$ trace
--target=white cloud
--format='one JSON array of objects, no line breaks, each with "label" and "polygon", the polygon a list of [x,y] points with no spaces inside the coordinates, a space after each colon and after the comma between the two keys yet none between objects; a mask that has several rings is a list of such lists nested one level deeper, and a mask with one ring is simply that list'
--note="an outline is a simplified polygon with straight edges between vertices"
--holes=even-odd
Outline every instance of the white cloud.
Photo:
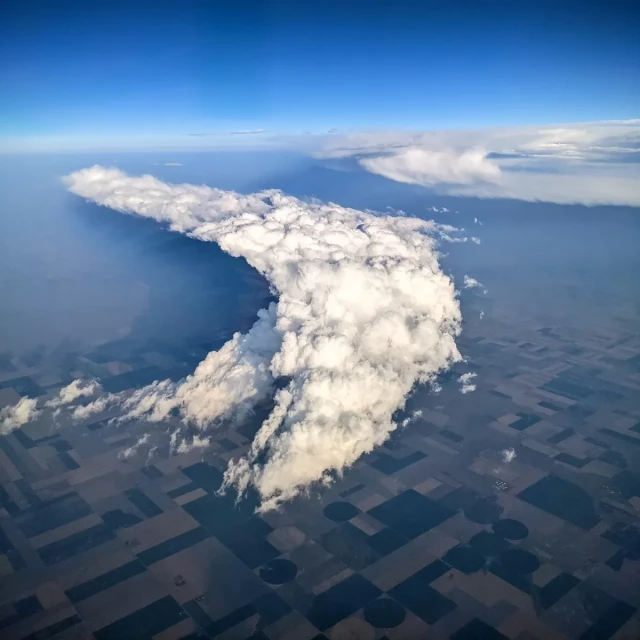
[{"label": "white cloud", "polygon": [[176,449],[177,453],[187,453],[195,449],[204,449],[210,447],[210,438],[206,437],[196,434],[191,440],[187,440],[183,439],[179,444]]},{"label": "white cloud", "polygon": [[0,434],[7,434],[14,430],[35,419],[40,412],[37,408],[37,400],[24,397],[16,404],[0,409]]},{"label": "white cloud", "polygon": [[533,201],[594,205],[600,204],[640,206],[640,120],[603,122],[511,128],[428,132],[381,132],[326,136],[316,141],[315,155],[324,158],[353,158],[366,170],[396,181],[432,187],[441,194],[494,198],[510,198]]},{"label": "white cloud", "polygon": [[465,289],[481,289],[483,294],[487,295],[488,290],[476,279],[468,275],[464,275],[463,283]]},{"label": "white cloud", "polygon": [[393,154],[360,158],[358,163],[369,171],[399,182],[429,186],[437,184],[473,184],[477,182],[494,182],[500,177],[500,169],[488,159],[485,151],[481,149],[472,149],[457,153],[452,150],[432,150],[415,147],[411,147]]},{"label": "white cloud", "polygon": [[231,131],[230,130],[229,135],[255,135],[267,133],[267,130],[263,129],[256,129],[254,130],[241,130]]},{"label": "white cloud", "polygon": [[181,167],[182,165],[182,163],[178,162],[166,162],[165,161],[164,166],[171,167]]},{"label": "white cloud", "polygon": [[58,395],[53,399],[46,403],[47,407],[55,408],[64,405],[70,404],[81,398],[95,395],[102,390],[97,380],[93,379],[75,379],[72,383],[61,389]]},{"label": "white cloud", "polygon": [[149,443],[151,438],[151,434],[147,433],[141,436],[136,443],[125,449],[121,451],[119,455],[120,459],[126,460],[134,456],[137,452],[139,448]]},{"label": "white cloud", "polygon": [[411,415],[402,420],[401,425],[404,429],[406,427],[421,417],[423,413],[422,410],[414,410],[411,414]]},{"label": "white cloud", "polygon": [[516,457],[516,453],[514,448],[507,448],[503,450],[502,449],[501,454],[503,462],[508,463],[512,462],[515,458]]},{"label": "white cloud", "polygon": [[416,382],[427,382],[450,363],[461,359],[454,340],[460,331],[460,310],[453,283],[439,268],[435,238],[445,230],[432,222],[397,216],[380,216],[331,204],[306,203],[273,190],[245,196],[202,186],[165,184],[150,176],[130,177],[117,170],[94,167],[69,175],[65,180],[71,192],[117,210],[167,222],[173,230],[218,243],[225,252],[244,258],[266,278],[279,296],[278,303],[261,312],[258,321],[246,335],[237,334],[217,352],[212,352],[182,384],[163,380],[137,391],[131,397],[104,396],[98,400],[105,406],[121,405],[127,417],[159,422],[177,409],[184,419],[204,428],[225,419],[241,419],[257,401],[272,393],[275,379],[285,380],[287,385],[276,392],[274,409],[257,434],[247,456],[230,464],[225,475],[226,486],[236,486],[240,492],[253,485],[261,496],[263,509],[271,508],[307,489],[313,482],[325,482],[384,441],[396,427],[392,417]]},{"label": "white cloud", "polygon": [[475,373],[466,373],[457,378],[461,386],[461,393],[466,394],[472,392],[476,390],[476,385],[470,382],[478,375]]},{"label": "white cloud", "polygon": [[102,396],[91,402],[86,405],[80,405],[75,407],[71,412],[72,419],[79,421],[85,420],[92,416],[105,410],[109,407],[110,401],[109,396]]}]

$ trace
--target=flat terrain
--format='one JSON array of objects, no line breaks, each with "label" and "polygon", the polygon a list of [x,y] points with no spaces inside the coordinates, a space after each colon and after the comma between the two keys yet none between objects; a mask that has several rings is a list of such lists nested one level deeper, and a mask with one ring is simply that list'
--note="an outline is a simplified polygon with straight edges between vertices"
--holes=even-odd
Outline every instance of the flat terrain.
[{"label": "flat terrain", "polygon": [[[407,414],[419,409],[423,414],[326,489],[317,489],[278,512],[256,516],[252,497],[236,505],[233,496],[216,496],[226,462],[244,451],[260,421],[216,433],[212,448],[170,457],[163,428],[155,426],[151,442],[125,461],[118,455],[149,429],[143,425],[114,426],[102,419],[74,427],[35,423],[0,439],[0,624],[2,639],[69,638],[258,638],[304,640],[315,638],[449,638],[457,640],[637,639],[640,635],[640,474],[640,317],[632,311],[610,311],[606,321],[541,325],[537,316],[492,314],[489,297],[476,296],[467,303],[461,349],[469,361],[445,377],[440,395],[419,389],[408,401]],[[13,370],[7,362],[0,383],[0,402],[10,404],[22,395],[53,394],[74,375],[98,375],[110,392],[140,386],[154,379],[185,374],[215,344],[174,346],[156,342],[131,354],[114,344],[75,360],[65,371]],[[477,391],[462,396],[456,377],[466,371],[476,372]],[[489,311],[479,320],[482,305]]]}]

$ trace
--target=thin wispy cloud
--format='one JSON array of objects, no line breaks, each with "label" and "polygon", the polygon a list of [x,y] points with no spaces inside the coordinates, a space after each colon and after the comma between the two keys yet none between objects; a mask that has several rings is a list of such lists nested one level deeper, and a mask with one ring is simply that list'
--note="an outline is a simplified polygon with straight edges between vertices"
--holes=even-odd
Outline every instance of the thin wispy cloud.
[{"label": "thin wispy cloud", "polygon": [[215,131],[205,132],[206,131],[198,132],[193,132],[185,133],[184,136],[195,137],[212,137],[230,135],[236,136],[241,135],[258,135],[268,133],[270,132],[266,129],[248,129],[246,130]]},{"label": "thin wispy cloud", "polygon": [[263,129],[258,129],[254,130],[239,130],[227,132],[231,135],[257,135],[267,133],[267,130]]}]

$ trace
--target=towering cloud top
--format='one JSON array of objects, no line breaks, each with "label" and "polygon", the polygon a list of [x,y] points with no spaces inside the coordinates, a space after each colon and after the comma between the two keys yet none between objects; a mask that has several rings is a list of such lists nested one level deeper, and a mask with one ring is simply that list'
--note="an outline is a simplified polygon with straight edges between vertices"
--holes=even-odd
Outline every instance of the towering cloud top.
[{"label": "towering cloud top", "polygon": [[[273,411],[261,427],[245,457],[229,464],[225,482],[242,492],[252,485],[259,492],[266,510],[299,493],[314,482],[325,482],[381,443],[396,426],[392,417],[416,382],[430,382],[438,372],[460,357],[454,340],[460,329],[460,312],[453,283],[439,268],[435,244],[441,229],[434,223],[412,218],[377,215],[331,204],[307,203],[273,190],[246,196],[202,186],[166,184],[150,176],[130,177],[117,170],[97,166],[74,173],[65,179],[70,192],[119,211],[153,218],[200,240],[215,242],[230,255],[242,257],[266,277],[280,298],[260,314],[256,323],[246,335],[237,334],[217,352],[212,352],[183,382],[159,381],[125,399],[114,395],[97,399],[96,410],[118,402],[127,416],[162,422],[173,410],[203,429],[223,419],[241,420],[254,404],[273,392],[276,379],[282,380]],[[83,416],[92,410],[83,406]]]}]

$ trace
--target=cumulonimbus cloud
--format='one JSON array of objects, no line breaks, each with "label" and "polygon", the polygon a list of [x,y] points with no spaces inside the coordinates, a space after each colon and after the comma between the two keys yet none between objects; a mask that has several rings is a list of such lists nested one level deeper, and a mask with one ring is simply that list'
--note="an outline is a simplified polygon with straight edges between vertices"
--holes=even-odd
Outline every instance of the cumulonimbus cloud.
[{"label": "cumulonimbus cloud", "polygon": [[[258,432],[246,456],[229,464],[225,477],[226,486],[234,486],[241,492],[253,486],[261,496],[263,509],[273,508],[316,482],[325,482],[387,439],[396,426],[393,417],[417,382],[431,382],[438,372],[460,358],[455,339],[460,330],[460,310],[453,283],[440,269],[436,247],[439,228],[433,222],[398,216],[383,216],[329,204],[307,203],[273,190],[246,196],[202,186],[166,184],[150,176],[130,177],[117,170],[97,166],[73,173],[64,180],[72,193],[116,210],[152,218],[200,240],[216,242],[225,252],[244,259],[266,277],[279,299],[263,311],[248,334],[237,334],[219,350],[211,354],[182,382],[158,381],[127,397],[101,396],[98,409],[118,403],[126,416],[158,423],[177,411],[186,420],[205,429],[223,419],[242,419],[257,402],[272,394],[279,379],[274,408]],[[90,404],[82,408],[84,418],[91,410]]]}]

